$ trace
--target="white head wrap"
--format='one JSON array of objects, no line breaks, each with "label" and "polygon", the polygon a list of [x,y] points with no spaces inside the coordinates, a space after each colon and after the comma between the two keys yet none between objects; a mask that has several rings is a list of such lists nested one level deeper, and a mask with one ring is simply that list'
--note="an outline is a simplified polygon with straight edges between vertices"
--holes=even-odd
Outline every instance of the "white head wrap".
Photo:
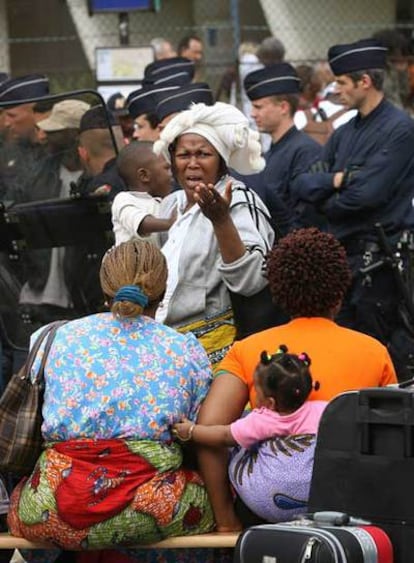
[{"label": "white head wrap", "polygon": [[224,160],[227,166],[242,174],[250,174],[261,171],[265,167],[265,162],[261,155],[261,147],[259,133],[249,128],[248,119],[244,114],[232,105],[216,101],[215,105],[209,106],[202,103],[194,104],[188,109],[177,114],[166,126],[161,133],[159,140],[154,143],[153,150],[157,155],[161,154],[170,162],[171,158],[168,148],[176,138],[184,134],[191,133],[197,134],[205,138],[218,152]]}]

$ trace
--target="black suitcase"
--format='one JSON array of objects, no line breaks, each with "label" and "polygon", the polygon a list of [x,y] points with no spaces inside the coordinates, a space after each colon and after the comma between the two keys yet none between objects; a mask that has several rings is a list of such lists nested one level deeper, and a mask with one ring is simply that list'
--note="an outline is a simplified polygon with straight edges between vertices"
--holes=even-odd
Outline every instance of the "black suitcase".
[{"label": "black suitcase", "polygon": [[[239,538],[235,548],[234,563],[393,563],[393,552],[391,543],[384,531],[379,528],[371,526],[366,527],[337,525],[322,525],[315,514],[316,520],[302,519],[296,521],[278,524],[268,524],[256,526],[247,529]],[[342,519],[341,522],[353,521]]]},{"label": "black suitcase", "polygon": [[414,390],[403,383],[399,386],[366,389],[341,394],[329,403],[322,416],[318,433],[310,492],[309,511],[329,510],[345,512],[379,525],[388,533],[393,543],[396,563],[412,563],[414,559]]}]

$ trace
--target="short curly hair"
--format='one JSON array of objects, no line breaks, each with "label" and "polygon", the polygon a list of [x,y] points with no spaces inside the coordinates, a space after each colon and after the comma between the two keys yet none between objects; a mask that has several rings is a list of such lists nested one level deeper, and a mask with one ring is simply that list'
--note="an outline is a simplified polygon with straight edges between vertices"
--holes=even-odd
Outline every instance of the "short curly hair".
[{"label": "short curly hair", "polygon": [[351,281],[351,273],[346,256],[345,249],[333,235],[322,232],[315,228],[307,228],[294,231],[280,240],[267,257],[266,266],[269,285],[274,301],[292,317],[328,316],[341,301]]}]

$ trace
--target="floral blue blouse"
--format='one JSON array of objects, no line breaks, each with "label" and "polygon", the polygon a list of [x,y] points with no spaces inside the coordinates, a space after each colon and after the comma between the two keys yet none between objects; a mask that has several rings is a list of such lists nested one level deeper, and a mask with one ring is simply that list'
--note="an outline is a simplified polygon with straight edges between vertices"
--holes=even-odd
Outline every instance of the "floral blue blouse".
[{"label": "floral blue blouse", "polygon": [[[184,335],[148,317],[142,316],[134,319],[118,320],[110,313],[100,313],[69,322],[58,329],[46,363],[45,376],[45,392],[42,433],[46,442],[83,438],[105,439],[122,438],[137,440],[144,439],[166,441],[171,439],[170,426],[184,417],[194,419],[211,383],[211,368],[205,351],[191,333]],[[42,354],[40,350],[33,367],[33,375],[37,370]]]}]

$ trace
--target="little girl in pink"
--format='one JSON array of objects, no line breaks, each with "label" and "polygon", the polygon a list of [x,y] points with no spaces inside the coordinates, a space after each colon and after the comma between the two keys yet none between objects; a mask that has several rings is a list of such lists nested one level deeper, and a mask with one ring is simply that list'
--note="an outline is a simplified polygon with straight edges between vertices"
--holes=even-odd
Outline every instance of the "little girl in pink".
[{"label": "little girl in pink", "polygon": [[198,443],[210,446],[233,446],[238,445],[244,448],[249,448],[259,442],[275,436],[280,436],[304,434],[316,434],[322,413],[327,403],[326,401],[307,401],[310,391],[319,389],[319,382],[313,382],[309,369],[311,361],[306,352],[298,355],[289,354],[286,346],[281,345],[274,355],[270,355],[265,351],[261,353],[260,360],[254,375],[254,382],[258,406],[246,416],[229,425],[216,425],[208,426],[197,424],[187,420],[174,424],[173,429],[173,434],[182,441],[192,440]]}]

